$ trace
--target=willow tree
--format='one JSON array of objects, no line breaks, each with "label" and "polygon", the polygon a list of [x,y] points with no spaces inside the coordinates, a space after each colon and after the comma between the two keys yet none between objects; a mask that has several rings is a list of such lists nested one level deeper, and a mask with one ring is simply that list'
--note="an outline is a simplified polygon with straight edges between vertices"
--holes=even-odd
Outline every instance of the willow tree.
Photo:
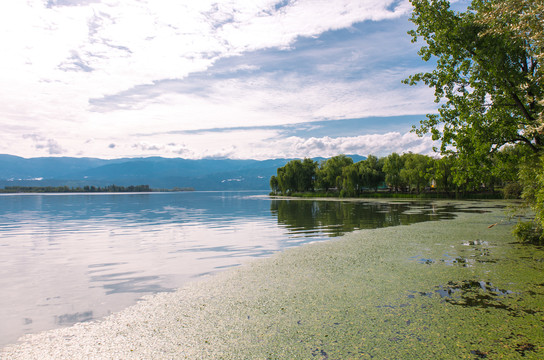
[{"label": "willow tree", "polygon": [[385,175],[383,172],[383,165],[377,157],[372,155],[368,155],[367,159],[361,161],[357,163],[359,167],[359,174],[361,182],[361,187],[367,187],[375,190],[376,192],[380,185],[385,179]]},{"label": "willow tree", "polygon": [[314,181],[318,163],[311,159],[306,158],[302,161],[297,159],[289,161],[286,165],[277,169],[277,176],[272,176],[270,180],[270,185],[273,192],[281,191],[281,193],[286,194],[292,192],[302,192],[313,191],[314,187]]},{"label": "willow tree", "polygon": [[[434,71],[415,74],[406,79],[405,83],[412,85],[422,82],[435,90],[435,100],[439,105],[437,114],[430,114],[414,130],[420,135],[431,133],[434,140],[441,140],[440,150],[444,154],[456,154],[463,163],[476,163],[475,171],[491,166],[491,154],[510,144],[526,148],[533,156],[525,156],[526,170],[535,172],[533,178],[543,175],[540,159],[544,153],[544,128],[543,124],[544,92],[544,70],[541,64],[542,56],[544,9],[543,0],[474,0],[465,11],[454,11],[447,0],[411,0],[413,7],[411,19],[416,28],[409,32],[413,42],[421,40],[425,42],[419,52],[424,61],[435,60],[436,64]],[[536,210],[544,204],[538,202],[538,195],[528,199]],[[536,217],[539,224],[544,225],[544,217]],[[532,183],[525,186],[536,186]],[[540,199],[544,199],[543,191]]]},{"label": "willow tree", "polygon": [[321,163],[316,175],[316,187],[327,191],[332,188],[342,188],[342,174],[343,168],[353,164],[353,159],[342,154],[337,156],[332,157]]},{"label": "willow tree", "polygon": [[405,184],[401,175],[401,172],[404,166],[404,159],[398,153],[393,153],[388,156],[385,159],[383,167],[383,171],[385,175],[385,181],[388,186],[396,192],[403,188]]},{"label": "willow tree", "polygon": [[404,182],[410,186],[410,192],[414,187],[419,195],[421,189],[427,185],[430,181],[431,172],[433,159],[427,156],[420,154],[406,153],[402,155],[404,165],[400,173],[401,178],[403,178]]}]

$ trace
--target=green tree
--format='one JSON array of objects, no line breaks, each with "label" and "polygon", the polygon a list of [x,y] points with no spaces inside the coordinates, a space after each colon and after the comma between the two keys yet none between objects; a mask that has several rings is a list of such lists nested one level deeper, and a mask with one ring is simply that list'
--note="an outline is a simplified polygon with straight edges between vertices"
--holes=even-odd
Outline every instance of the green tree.
[{"label": "green tree", "polygon": [[331,158],[322,163],[317,172],[317,187],[327,191],[332,188],[340,188],[342,185],[342,169],[347,166],[353,164],[353,160],[345,155],[339,155]]},{"label": "green tree", "polygon": [[505,183],[517,182],[520,169],[520,160],[532,154],[525,147],[515,146],[509,145],[511,146],[506,146],[494,154],[493,159],[493,175]]},{"label": "green tree", "polygon": [[412,190],[414,187],[419,194],[422,187],[425,187],[429,183],[431,166],[432,166],[430,157],[419,154],[407,153],[402,155],[403,163],[403,167],[400,172],[400,175],[404,182],[408,184]]},{"label": "green tree", "polygon": [[455,185],[456,192],[460,191],[464,193],[478,191],[484,178],[484,171],[489,168],[488,163],[490,158],[481,158],[477,161],[469,156],[455,156],[452,169],[453,171],[453,181]]},{"label": "green tree", "polygon": [[385,183],[397,193],[405,184],[401,176],[401,172],[404,166],[402,157],[397,153],[393,153],[388,156],[385,159],[383,167],[383,171],[385,174]]},{"label": "green tree", "polygon": [[434,187],[439,191],[448,193],[454,189],[453,175],[452,170],[454,164],[455,158],[452,156],[447,156],[440,158],[433,161],[431,172],[432,176],[431,182],[434,180]]},{"label": "green tree", "polygon": [[272,176],[270,180],[270,187],[273,193],[276,194],[279,190],[279,184],[278,179],[276,176]]},{"label": "green tree", "polygon": [[359,171],[360,181],[361,187],[365,187],[373,189],[377,191],[378,186],[385,180],[385,175],[382,170],[383,165],[376,156],[370,155],[366,159],[358,163],[359,167]]},{"label": "green tree", "polygon": [[[423,134],[430,132],[435,140],[442,139],[441,148],[442,152],[456,151],[461,155],[484,156],[508,143],[521,143],[537,152],[543,149],[544,135],[536,130],[540,125],[538,119],[543,107],[544,88],[540,82],[542,70],[536,56],[524,39],[512,38],[509,33],[502,34],[492,31],[488,19],[494,8],[501,0],[474,0],[466,12],[456,12],[450,9],[449,0],[411,0],[414,7],[411,20],[417,27],[410,32],[414,42],[421,38],[428,44],[420,49],[419,53],[425,61],[437,57],[436,69],[431,72],[415,74],[404,81],[411,85],[423,82],[435,90],[436,102],[442,102],[437,114],[428,115],[416,132]],[[520,16],[511,16],[509,20],[518,24],[521,20]],[[501,19],[495,19],[492,24],[500,23]]]},{"label": "green tree", "polygon": [[341,196],[354,196],[359,193],[360,185],[360,181],[358,168],[357,164],[352,163],[342,168],[342,173],[341,175],[342,179]]},{"label": "green tree", "polygon": [[[533,57],[541,64],[544,59],[544,1],[540,0],[527,1],[513,0],[503,0],[494,2],[479,22],[487,27],[487,32],[496,35],[509,37],[518,40],[525,47],[525,51]],[[538,116],[538,126],[530,130],[542,133],[544,130],[544,115],[541,107]],[[544,82],[544,72],[541,66],[535,71],[534,80],[542,85]],[[541,99],[540,104],[544,105]]]},{"label": "green tree", "polygon": [[314,181],[317,167],[317,163],[310,159],[305,159],[302,161],[297,159],[289,161],[286,165],[277,169],[277,175],[274,181],[271,177],[270,185],[272,189],[279,189],[282,193],[286,194],[290,192],[301,192],[312,191],[314,187]]},{"label": "green tree", "polygon": [[316,175],[318,167],[318,163],[310,158],[305,158],[302,162],[302,191],[313,191],[315,187],[315,183]]},{"label": "green tree", "polygon": [[519,180],[523,188],[522,198],[526,200],[531,206],[535,213],[535,219],[532,223],[524,222],[519,222],[514,232],[521,240],[544,244],[544,157],[531,154],[525,157],[525,161],[520,169],[519,175]]},{"label": "green tree", "polygon": [[278,187],[280,191],[282,194],[286,194],[290,186],[289,185],[288,180],[285,173],[285,167],[286,166],[277,168],[277,176],[276,178],[278,183]]},{"label": "green tree", "polygon": [[[542,116],[544,105],[544,70],[541,64],[543,57],[543,32],[544,6],[542,0],[474,0],[465,12],[452,11],[448,0],[411,0],[413,10],[411,20],[417,28],[409,32],[414,43],[422,38],[425,43],[418,52],[425,61],[436,58],[436,68],[431,72],[415,74],[404,81],[411,85],[422,82],[434,89],[436,102],[441,104],[438,109],[438,114],[431,114],[414,130],[420,135],[431,133],[434,140],[441,140],[440,149],[443,155],[453,153],[458,156],[454,168],[454,181],[466,189],[476,188],[483,183],[492,184],[493,155],[509,143],[528,148],[534,155],[525,157],[520,169],[525,198],[538,215],[544,207],[538,196],[544,184],[538,181],[542,171],[542,155],[544,151],[544,129]],[[538,227],[543,228],[544,217],[536,217]]]}]

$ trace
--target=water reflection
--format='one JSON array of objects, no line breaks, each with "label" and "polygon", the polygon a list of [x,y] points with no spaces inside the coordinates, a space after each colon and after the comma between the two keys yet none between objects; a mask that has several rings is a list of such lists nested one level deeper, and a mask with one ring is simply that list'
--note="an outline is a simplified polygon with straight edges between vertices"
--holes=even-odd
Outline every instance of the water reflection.
[{"label": "water reflection", "polygon": [[435,203],[407,202],[398,203],[390,202],[364,202],[342,201],[308,201],[286,200],[272,200],[271,205],[271,213],[277,216],[279,224],[284,225],[294,236],[312,237],[318,234],[324,234],[331,237],[339,236],[358,229],[368,229],[400,225],[406,225],[426,221],[434,220],[451,219],[455,210],[452,206],[438,207]]},{"label": "water reflection", "polygon": [[93,319],[93,313],[92,311],[89,311],[82,313],[66,314],[58,316],[55,317],[55,323],[62,326],[63,325],[70,325],[79,322],[84,322]]}]

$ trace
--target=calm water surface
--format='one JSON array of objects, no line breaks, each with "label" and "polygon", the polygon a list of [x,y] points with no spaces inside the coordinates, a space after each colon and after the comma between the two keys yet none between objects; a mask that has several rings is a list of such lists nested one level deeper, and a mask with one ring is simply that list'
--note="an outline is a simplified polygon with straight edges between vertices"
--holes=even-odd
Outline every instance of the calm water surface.
[{"label": "calm water surface", "polygon": [[0,196],[0,328],[0,346],[13,342],[21,335],[100,318],[131,305],[144,295],[175,289],[194,278],[238,265],[251,258],[263,257],[287,248],[340,235],[358,229],[381,227],[454,217],[452,208],[439,206],[430,202],[351,202],[296,200],[272,200],[262,192],[187,192],[181,193],[103,194],[36,194]]}]

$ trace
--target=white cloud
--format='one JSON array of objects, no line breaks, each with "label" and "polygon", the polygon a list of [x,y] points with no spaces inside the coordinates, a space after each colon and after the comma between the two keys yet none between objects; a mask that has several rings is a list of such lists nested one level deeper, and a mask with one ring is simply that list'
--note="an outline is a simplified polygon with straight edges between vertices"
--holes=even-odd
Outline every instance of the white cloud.
[{"label": "white cloud", "polygon": [[[274,12],[275,1],[205,1],[175,2],[168,0],[105,0],[98,2],[80,2],[80,6],[48,6],[47,2],[39,0],[18,1],[10,0],[0,4],[0,28],[3,50],[2,65],[10,65],[13,71],[3,76],[18,82],[22,77],[31,82],[49,81],[59,86],[76,86],[80,92],[82,83],[86,85],[84,95],[94,97],[123,90],[136,85],[162,79],[183,78],[192,72],[205,70],[219,58],[270,47],[289,47],[298,36],[315,36],[327,30],[348,27],[355,22],[371,19],[376,20],[396,17],[405,11],[404,3],[393,11],[386,10],[394,1],[373,0],[361,1],[297,1]],[[82,66],[92,70],[92,75],[81,73]]]},{"label": "white cloud", "polygon": [[291,154],[302,153],[309,157],[323,156],[327,157],[339,154],[360,154],[365,155],[372,154],[380,156],[388,155],[393,152],[401,153],[410,152],[426,154],[434,154],[432,148],[434,144],[430,136],[420,138],[416,134],[410,133],[402,134],[398,132],[392,132],[384,134],[377,134],[348,137],[344,137],[332,138],[328,137],[304,139],[296,137],[288,138],[282,141]]},{"label": "white cloud", "polygon": [[41,150],[42,149],[46,151],[50,155],[61,155],[67,152],[62,148],[56,140],[43,138],[42,136],[35,134],[24,134],[22,139],[29,139],[33,141],[35,149]]},{"label": "white cloud", "polygon": [[[429,136],[421,138],[412,133],[391,132],[384,134],[374,134],[358,136],[336,137],[314,137],[307,139],[295,136],[283,138],[277,130],[239,130],[216,132],[206,132],[194,134],[162,134],[154,136],[151,140],[143,135],[139,143],[132,145],[140,150],[140,154],[147,156],[160,154],[171,157],[181,156],[186,158],[223,157],[250,159],[320,157],[327,157],[342,154],[352,154],[385,156],[393,152],[402,153],[409,152],[434,155],[432,148],[436,145]],[[125,156],[130,149],[117,146],[114,150],[117,157]]]},{"label": "white cloud", "polygon": [[[283,137],[281,129],[257,129],[248,129],[170,133],[142,134],[131,135],[129,143],[121,134],[98,138],[73,137],[69,136],[54,140],[34,134],[28,135],[19,143],[27,144],[27,147],[43,149],[48,156],[57,154],[82,156],[89,153],[102,158],[113,158],[137,156],[152,156],[181,157],[193,159],[208,157],[224,157],[244,159],[256,159],[331,156],[342,154],[352,154],[384,156],[393,152],[412,152],[432,155],[433,142],[429,136],[421,138],[414,134],[394,131],[382,134],[374,134],[355,136],[333,137],[328,136],[305,138],[297,136]],[[82,149],[83,153],[67,153],[65,148]]]},{"label": "white cloud", "polygon": [[[163,132],[177,130],[193,130],[250,126],[266,126],[283,125],[330,119],[342,119],[375,116],[388,116],[418,114],[434,111],[433,95],[429,89],[422,87],[414,88],[399,86],[401,80],[404,76],[399,70],[371,74],[366,78],[351,82],[341,81],[333,82],[329,79],[320,79],[316,77],[274,73],[268,74],[260,74],[242,79],[231,78],[222,80],[215,80],[205,85],[200,91],[180,92],[158,86],[142,94],[134,94],[124,97],[105,100],[105,104],[98,104],[93,115],[93,126],[103,127],[112,122],[123,132],[130,133],[135,131],[134,123],[138,124],[138,132]],[[108,107],[113,103],[113,108]]]},{"label": "white cloud", "polygon": [[230,47],[237,51],[251,51],[262,48],[271,47],[288,47],[298,36],[314,36],[328,30],[333,30],[348,27],[353,23],[368,20],[380,20],[392,18],[405,14],[408,9],[407,1],[403,1],[391,11],[387,9],[396,2],[392,0],[376,0],[358,1],[340,0],[336,1],[313,0],[309,1],[293,1],[278,12],[271,14],[275,5],[276,1],[268,2],[262,2],[265,6],[257,8],[249,8],[235,15],[232,21],[222,27],[219,33],[222,38],[227,39]]},{"label": "white cloud", "polygon": [[[168,0],[8,0],[0,3],[0,44],[2,48],[0,80],[0,99],[1,151],[28,156],[56,154],[109,157],[151,154],[155,155],[196,157],[209,156],[243,157],[253,153],[262,158],[279,153],[277,148],[262,144],[278,133],[246,131],[190,136],[181,141],[165,135],[141,136],[137,134],[171,134],[176,131],[251,126],[284,125],[322,120],[432,112],[432,97],[425,88],[398,90],[398,81],[404,76],[402,68],[368,74],[357,80],[321,78],[320,73],[338,72],[350,64],[321,64],[313,75],[293,72],[261,72],[259,64],[240,62],[221,77],[209,80],[201,91],[178,91],[161,87],[164,80],[180,81],[195,73],[204,73],[221,59],[270,48],[290,49],[300,37],[315,37],[328,30],[348,28],[358,22],[397,18],[409,11],[409,1],[379,0],[307,0],[291,1],[276,10],[277,0],[174,1]],[[325,137],[313,145],[305,140],[292,138],[278,142],[294,157],[294,151],[337,148],[341,145]],[[354,53],[352,61],[373,57],[371,53]],[[235,78],[236,73],[246,74],[244,78]]]}]

